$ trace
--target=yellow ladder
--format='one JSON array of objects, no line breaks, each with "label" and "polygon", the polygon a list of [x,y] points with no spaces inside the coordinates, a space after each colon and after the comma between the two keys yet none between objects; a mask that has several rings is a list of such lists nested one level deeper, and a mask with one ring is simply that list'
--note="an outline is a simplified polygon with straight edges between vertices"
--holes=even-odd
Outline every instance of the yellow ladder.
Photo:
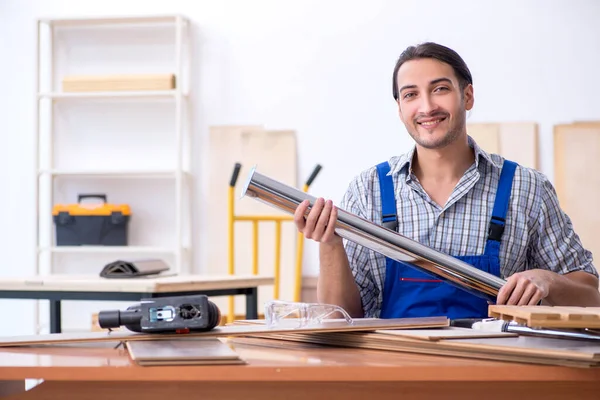
[{"label": "yellow ladder", "polygon": [[[283,215],[235,215],[235,187],[241,166],[242,165],[236,162],[229,185],[228,207],[229,257],[228,274],[235,275],[235,263],[234,252],[235,241],[234,236],[235,230],[235,222],[251,222],[253,226],[252,235],[253,256],[252,261],[252,271],[253,275],[258,275],[258,228],[260,222],[271,222],[275,223],[275,244],[274,287],[274,299],[278,299],[280,290],[281,240],[281,227],[283,222],[288,221],[293,222],[293,216]],[[296,258],[294,284],[294,301],[299,302],[301,294],[302,271],[303,251],[304,237],[302,233],[298,232],[296,250]],[[303,191],[307,193],[310,186],[322,168],[322,165],[317,164],[303,186]],[[234,297],[229,295],[229,308],[227,322],[229,323],[233,322],[235,317],[234,306]]]}]

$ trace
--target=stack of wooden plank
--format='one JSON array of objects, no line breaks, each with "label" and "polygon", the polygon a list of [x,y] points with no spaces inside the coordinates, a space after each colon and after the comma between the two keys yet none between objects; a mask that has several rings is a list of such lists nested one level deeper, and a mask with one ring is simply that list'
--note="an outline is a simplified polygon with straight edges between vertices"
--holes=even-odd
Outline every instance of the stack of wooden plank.
[{"label": "stack of wooden plank", "polygon": [[262,319],[257,323],[223,326],[219,326],[209,331],[184,334],[164,333],[160,334],[136,333],[127,330],[65,334],[35,335],[0,338],[0,347],[9,347],[111,342],[124,343],[132,360],[140,366],[167,365],[208,365],[241,364],[246,362],[220,340],[224,338],[274,334],[290,332],[319,332],[326,333],[360,331],[374,331],[378,329],[405,329],[449,326],[449,320],[445,317],[434,317],[430,318],[398,319],[360,319],[349,326],[345,320],[327,320],[315,325],[298,327],[295,321],[289,320],[283,321],[281,325],[275,328],[267,327]]},{"label": "stack of wooden plank", "polygon": [[[0,347],[7,347],[88,342],[124,342],[135,361],[149,365],[170,365],[178,363],[236,363],[244,361],[224,352],[222,347],[196,348],[191,354],[186,347],[180,348],[178,341],[223,338],[239,342],[282,348],[296,348],[300,346],[318,345],[447,356],[523,363],[580,367],[600,367],[600,340],[574,340],[504,332],[452,327],[446,317],[385,319],[355,319],[350,325],[345,319],[329,319],[307,325],[299,324],[300,320],[292,318],[280,320],[275,327],[266,326],[266,320],[240,320],[225,326],[219,326],[210,331],[186,334],[144,334],[127,331],[40,335],[0,338]],[[588,328],[596,328],[600,319],[600,308],[564,307],[542,307],[490,306],[489,313],[505,320],[516,321],[531,327],[559,327],[596,332]],[[156,348],[169,350],[158,356]]]},{"label": "stack of wooden plank", "polygon": [[276,327],[266,327],[263,320],[256,320],[251,323],[236,323],[226,326],[218,326],[211,330],[184,334],[170,333],[139,333],[126,330],[114,331],[70,333],[0,337],[0,347],[8,347],[72,343],[109,342],[123,342],[157,340],[165,340],[212,337],[234,337],[271,335],[294,332],[294,333],[313,332],[331,333],[336,332],[355,332],[376,331],[382,329],[408,329],[445,327],[449,326],[449,320],[445,317],[428,317],[420,318],[377,319],[373,318],[357,319],[350,325],[344,320],[333,319],[310,325],[298,327],[296,321],[290,320],[285,321]]},{"label": "stack of wooden plank", "polygon": [[516,335],[512,333],[475,331],[465,328],[448,327],[419,330],[382,330],[373,332],[301,333],[294,333],[255,335],[245,338],[235,338],[235,341],[259,344],[263,346],[290,347],[289,343],[299,342],[331,346],[425,354],[535,364],[584,367],[600,366],[600,342],[589,342]]},{"label": "stack of wooden plank", "polygon": [[[467,358],[482,359],[523,363],[584,367],[600,366],[600,338],[596,341],[587,341],[536,336],[524,336],[509,332],[479,330],[446,326],[442,327],[403,329],[381,329],[373,331],[353,332],[285,332],[258,334],[240,340],[278,347],[294,346],[294,343],[307,343],[332,346],[439,355]],[[489,306],[489,315],[499,319],[518,322],[522,325],[534,328],[565,328],[580,330],[600,327],[600,308],[569,307],[523,306],[496,306]],[[237,321],[233,325],[264,324],[264,321]]]}]

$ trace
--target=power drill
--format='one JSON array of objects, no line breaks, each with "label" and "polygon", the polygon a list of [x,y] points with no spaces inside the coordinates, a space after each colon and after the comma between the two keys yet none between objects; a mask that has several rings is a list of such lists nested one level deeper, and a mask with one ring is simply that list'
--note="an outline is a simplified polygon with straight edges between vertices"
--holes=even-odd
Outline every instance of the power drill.
[{"label": "power drill", "polygon": [[189,296],[181,296],[154,298],[142,298],[139,304],[132,305],[125,310],[111,310],[99,311],[98,321],[101,328],[108,329],[124,326],[131,331],[142,333],[183,333],[207,331],[211,330],[219,324],[221,317],[220,311],[216,305],[208,299],[206,295],[193,295]]}]

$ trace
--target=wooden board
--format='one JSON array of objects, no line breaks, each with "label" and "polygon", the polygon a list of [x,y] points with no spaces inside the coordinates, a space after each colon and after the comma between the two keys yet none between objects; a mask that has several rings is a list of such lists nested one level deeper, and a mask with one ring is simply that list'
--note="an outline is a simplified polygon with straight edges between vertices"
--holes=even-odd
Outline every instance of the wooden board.
[{"label": "wooden board", "polygon": [[257,324],[218,326],[210,331],[185,334],[149,334],[126,331],[112,332],[98,332],[64,333],[41,335],[33,335],[5,337],[0,337],[0,347],[8,347],[32,345],[43,345],[63,343],[99,342],[106,341],[119,342],[137,340],[169,340],[179,338],[244,336],[265,335],[294,332],[298,333],[305,332],[339,332],[372,331],[383,329],[400,329],[425,328],[449,326],[449,320],[445,317],[427,317],[423,318],[385,319],[366,318],[354,320],[353,324],[348,324],[344,321],[334,320],[328,320],[321,323],[305,327],[298,327],[295,323],[285,324],[272,328]]},{"label": "wooden board", "polygon": [[488,309],[489,316],[495,318],[510,321],[514,321],[522,325],[534,328],[600,328],[600,307],[585,307],[521,306],[499,305],[490,305]]},{"label": "wooden board", "polygon": [[[505,337],[514,337],[519,336],[515,333],[505,332],[496,332],[477,330],[459,327],[446,326],[438,328],[416,329],[386,330],[377,330],[370,337],[380,337],[384,340],[392,340],[396,337],[400,337],[431,341],[444,340],[463,338]],[[265,320],[238,320],[229,325],[265,324]],[[338,321],[343,321],[340,319],[334,319]]]},{"label": "wooden board", "polygon": [[600,260],[600,240],[598,234],[598,228],[600,224],[600,213],[596,209],[600,201],[600,138],[600,123],[588,122],[579,122],[581,123],[557,125],[554,128],[554,181],[557,194],[561,207],[572,221],[574,230],[579,236],[585,248],[590,251],[596,260]]},{"label": "wooden board", "polygon": [[514,337],[519,336],[515,333],[507,332],[498,332],[484,331],[466,328],[456,327],[444,327],[446,328],[424,329],[394,330],[381,330],[375,331],[376,334],[383,335],[380,337],[384,338],[387,336],[397,337],[398,336],[415,339],[431,341],[474,338],[508,337]]},{"label": "wooden board", "polygon": [[[573,367],[590,367],[600,365],[596,360],[598,352],[597,346],[589,346],[585,343],[577,348],[579,342],[560,339],[554,339],[558,342],[546,342],[542,344],[537,338],[526,338],[531,340],[523,340],[519,337],[500,338],[503,342],[494,342],[497,338],[464,339],[432,341],[422,340],[399,336],[392,338],[382,338],[374,332],[354,332],[322,333],[285,333],[266,336],[255,336],[251,338],[234,338],[233,341],[241,341],[264,340],[260,345],[264,346],[266,341],[281,341],[273,346],[287,348],[289,342],[297,342],[330,346],[424,354],[499,361],[533,364],[566,366]],[[533,350],[527,347],[532,346]]]},{"label": "wooden board", "polygon": [[512,338],[464,339],[453,341],[444,342],[444,345],[456,348],[463,348],[469,351],[477,350],[505,354],[551,358],[578,361],[600,362],[600,345],[595,341],[588,341],[533,337],[527,336],[520,336],[517,338]]},{"label": "wooden board", "polygon": [[62,90],[66,92],[114,91],[124,91],[171,90],[175,88],[176,83],[174,74],[118,74],[114,75],[103,75],[65,76],[62,81]]},{"label": "wooden board", "polygon": [[[0,278],[0,290],[37,291],[41,290],[48,291],[108,292],[123,292],[156,293],[213,290],[238,288],[257,287],[264,285],[272,285],[273,277],[246,275],[233,276],[223,275],[219,276],[197,275],[191,275],[171,276],[156,278],[108,279],[90,275],[51,275],[49,276],[40,276],[8,278]],[[226,311],[222,309],[222,313]]]},{"label": "wooden board", "polygon": [[499,124],[487,123],[471,123],[467,125],[467,132],[483,150],[489,153],[500,154],[501,150],[500,147],[500,129]]},{"label": "wooden board", "polygon": [[152,341],[143,340],[126,342],[125,345],[132,361],[141,366],[172,365],[214,365],[237,364],[246,364],[231,347],[224,343],[218,338],[195,338],[193,339],[180,339],[174,340]]},{"label": "wooden board", "polygon": [[526,167],[539,169],[538,142],[538,125],[535,123],[523,122],[505,122],[501,123],[479,123],[467,124],[467,132],[476,142],[482,149],[489,153],[499,154],[507,159],[514,161]]},{"label": "wooden board", "polygon": [[[267,130],[261,126],[210,126],[209,139],[209,169],[207,198],[209,211],[204,217],[208,223],[205,244],[206,264],[202,266],[209,274],[228,274],[229,253],[228,238],[228,201],[229,185],[235,164],[239,162],[242,166],[238,178],[235,190],[235,203],[234,210],[236,215],[286,215],[282,212],[250,198],[240,198],[241,190],[251,168],[256,165],[258,171],[289,185],[297,187],[297,157],[296,134],[290,130]],[[293,301],[295,259],[297,232],[292,222],[282,224],[281,253],[280,299]],[[252,275],[253,251],[251,222],[236,222],[234,228],[235,233],[234,241],[235,274]],[[273,222],[259,224],[258,263],[259,274],[274,276],[275,248],[275,228]],[[258,295],[260,304],[274,298],[274,287],[260,287]],[[226,297],[213,299],[226,315],[229,307]],[[245,306],[244,298],[239,295],[235,302],[235,310],[243,310]]]}]

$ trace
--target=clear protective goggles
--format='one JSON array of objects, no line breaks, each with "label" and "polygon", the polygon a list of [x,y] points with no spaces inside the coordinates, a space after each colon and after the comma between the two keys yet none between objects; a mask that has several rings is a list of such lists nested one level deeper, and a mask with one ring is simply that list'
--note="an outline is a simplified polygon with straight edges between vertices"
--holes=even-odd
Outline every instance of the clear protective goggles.
[{"label": "clear protective goggles", "polygon": [[[336,305],[317,303],[292,302],[277,300],[273,300],[265,303],[265,317],[267,328],[281,327],[288,328],[301,328],[321,324],[324,319],[335,321],[345,320],[347,324],[352,325],[353,321],[349,314],[341,307]],[[344,319],[336,319],[328,318],[336,313],[340,313]]]}]

